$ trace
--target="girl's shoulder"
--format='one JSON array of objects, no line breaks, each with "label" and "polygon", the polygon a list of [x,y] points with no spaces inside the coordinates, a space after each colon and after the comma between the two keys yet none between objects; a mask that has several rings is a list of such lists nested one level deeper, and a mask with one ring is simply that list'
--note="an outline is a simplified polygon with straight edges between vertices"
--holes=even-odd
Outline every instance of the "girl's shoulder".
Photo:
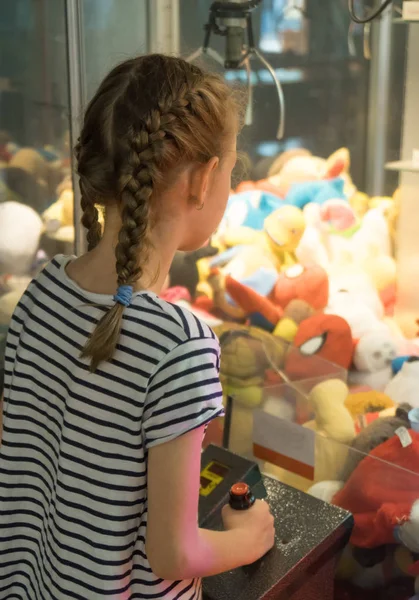
[{"label": "girl's shoulder", "polygon": [[211,327],[201,320],[190,310],[185,305],[169,302],[150,292],[144,292],[140,297],[136,297],[130,309],[140,314],[146,310],[157,327],[164,328],[165,333],[168,333],[177,338],[178,342],[184,342],[193,339],[198,339],[213,340],[218,343],[217,337]]}]

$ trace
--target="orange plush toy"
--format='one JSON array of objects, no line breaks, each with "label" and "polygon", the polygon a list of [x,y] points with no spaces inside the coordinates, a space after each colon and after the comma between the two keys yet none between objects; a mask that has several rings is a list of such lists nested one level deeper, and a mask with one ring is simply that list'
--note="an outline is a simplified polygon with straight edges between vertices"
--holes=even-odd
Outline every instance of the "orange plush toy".
[{"label": "orange plush toy", "polygon": [[235,280],[228,275],[225,279],[225,290],[239,307],[244,311],[252,324],[268,330],[272,331],[283,315],[283,310],[274,304],[267,298],[262,296],[252,289]]},{"label": "orange plush toy", "polygon": [[327,273],[322,267],[318,266],[304,267],[300,265],[296,265],[279,274],[277,282],[271,294],[271,299],[282,308],[286,308],[291,301],[296,299],[306,301],[314,310],[321,310],[325,308],[328,302],[329,292],[329,283]]},{"label": "orange plush toy", "polygon": [[[293,376],[300,377],[306,377],[321,376],[322,366],[316,356],[348,370],[351,363],[354,349],[351,330],[347,322],[342,318],[334,315],[316,314],[301,322],[293,345],[299,350],[290,353],[286,365],[286,371]],[[327,362],[323,368],[328,369]]]}]

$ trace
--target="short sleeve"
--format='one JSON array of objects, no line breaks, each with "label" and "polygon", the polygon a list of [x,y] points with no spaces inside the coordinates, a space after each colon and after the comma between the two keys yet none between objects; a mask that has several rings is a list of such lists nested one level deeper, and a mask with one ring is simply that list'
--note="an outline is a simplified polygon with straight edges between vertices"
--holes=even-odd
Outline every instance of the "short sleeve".
[{"label": "short sleeve", "polygon": [[147,448],[170,441],[192,430],[208,423],[215,418],[223,415],[222,391],[219,375],[220,348],[217,340],[210,338],[198,338],[188,340],[179,345],[167,355],[149,382],[148,392],[145,405],[143,421],[143,429]]}]

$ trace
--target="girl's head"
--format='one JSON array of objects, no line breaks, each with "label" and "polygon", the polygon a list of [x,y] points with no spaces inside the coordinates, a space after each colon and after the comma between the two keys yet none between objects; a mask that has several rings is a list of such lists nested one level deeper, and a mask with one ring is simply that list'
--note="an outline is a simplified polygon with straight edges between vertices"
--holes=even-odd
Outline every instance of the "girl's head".
[{"label": "girl's head", "polygon": [[[159,55],[147,55],[126,61],[113,69],[104,80],[88,106],[76,152],[82,200],[83,224],[86,228],[89,250],[95,248],[101,240],[102,232],[98,217],[97,205],[105,206],[105,230],[118,231],[115,252],[117,285],[132,285],[140,279],[143,287],[151,283],[144,279],[151,248],[167,244],[170,250],[193,250],[201,246],[215,230],[223,215],[229,194],[231,173],[236,159],[236,138],[239,121],[240,105],[234,93],[217,74],[205,72],[181,59]],[[92,367],[112,357],[119,335],[123,306],[116,303],[99,323],[82,354],[92,358]]]}]

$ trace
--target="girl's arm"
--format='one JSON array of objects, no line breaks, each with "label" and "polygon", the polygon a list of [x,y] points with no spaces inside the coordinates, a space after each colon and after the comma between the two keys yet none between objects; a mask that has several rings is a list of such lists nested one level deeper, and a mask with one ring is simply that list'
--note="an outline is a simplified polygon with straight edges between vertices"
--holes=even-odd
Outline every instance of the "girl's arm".
[{"label": "girl's arm", "polygon": [[198,528],[198,510],[201,458],[201,450],[204,428],[200,427],[170,442],[153,447],[149,450],[148,467],[148,518],[146,548],[148,560],[154,573],[163,579],[178,580],[210,576],[254,562],[269,550],[273,543],[273,520],[266,505],[262,502],[258,503],[248,511],[240,514],[227,513],[223,516],[230,526],[227,532],[214,532]]}]

